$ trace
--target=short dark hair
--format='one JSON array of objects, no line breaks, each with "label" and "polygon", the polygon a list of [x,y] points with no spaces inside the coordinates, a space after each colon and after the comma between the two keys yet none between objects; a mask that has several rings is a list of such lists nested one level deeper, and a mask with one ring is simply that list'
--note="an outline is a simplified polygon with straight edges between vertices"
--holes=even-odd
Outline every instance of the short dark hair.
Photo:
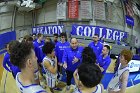
[{"label": "short dark hair", "polygon": [[98,36],[99,38],[99,35],[98,34],[94,34],[94,36]]},{"label": "short dark hair", "polygon": [[60,37],[64,36],[66,39],[67,42],[67,36],[66,32],[62,32],[60,35]]},{"label": "short dark hair", "polygon": [[94,53],[92,48],[88,47],[85,47],[82,52],[82,62],[96,63],[96,57],[95,53]]},{"label": "short dark hair", "polygon": [[9,47],[9,51],[11,54],[12,49],[18,44],[19,44],[19,41],[15,40],[13,40],[8,43]]},{"label": "short dark hair", "polygon": [[54,34],[53,35],[53,36],[57,36],[58,38],[58,34],[56,33]]},{"label": "short dark hair", "polygon": [[47,55],[47,54],[51,54],[53,50],[55,47],[55,45],[51,42],[46,42],[42,48],[43,53]]},{"label": "short dark hair", "polygon": [[102,74],[100,69],[96,64],[92,63],[83,63],[78,67],[78,71],[79,79],[83,84],[85,86],[88,88],[90,88],[94,87],[99,84],[102,78]]},{"label": "short dark hair", "polygon": [[104,47],[106,47],[110,52],[110,46],[108,45],[104,45]]},{"label": "short dark hair", "polygon": [[22,43],[18,43],[13,47],[15,48],[12,48],[10,56],[10,61],[11,61],[13,65],[18,66],[20,69],[25,68],[25,62],[26,62],[28,57],[30,57],[31,52],[33,48],[33,45],[31,43],[23,42]]},{"label": "short dark hair", "polygon": [[44,34],[38,33],[37,36],[38,38],[42,36]]}]

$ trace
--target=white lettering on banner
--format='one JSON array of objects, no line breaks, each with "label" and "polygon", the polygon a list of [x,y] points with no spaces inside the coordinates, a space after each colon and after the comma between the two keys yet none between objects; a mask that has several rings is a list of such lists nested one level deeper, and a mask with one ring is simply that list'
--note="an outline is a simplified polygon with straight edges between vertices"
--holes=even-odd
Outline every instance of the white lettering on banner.
[{"label": "white lettering on banner", "polygon": [[84,35],[86,36],[90,36],[91,35],[91,31],[90,27],[86,26],[84,30]]},{"label": "white lettering on banner", "polygon": [[106,35],[106,39],[111,39],[112,30],[110,29],[106,29],[107,33]]},{"label": "white lettering on banner", "polygon": [[76,29],[76,34],[82,36],[82,32],[80,35],[80,31],[83,31],[83,26],[78,26]]},{"label": "white lettering on banner", "polygon": [[113,40],[118,40],[119,38],[118,33],[119,35],[118,31],[114,31],[113,36]]},{"label": "white lettering on banner", "polygon": [[92,30],[92,38],[95,34],[95,28],[97,27],[93,27],[91,28]]},{"label": "white lettering on banner", "polygon": [[120,32],[120,39],[121,41],[124,36],[124,33],[122,32]]},{"label": "white lettering on banner", "polygon": [[63,27],[62,26],[58,26],[58,32],[59,30],[61,34],[63,30]]},{"label": "white lettering on banner", "polygon": [[102,34],[103,28],[99,28],[100,34],[99,32],[99,37],[100,37],[104,36]]},{"label": "white lettering on banner", "polygon": [[139,74],[135,77],[134,81],[139,80],[140,80],[140,74]]},{"label": "white lettering on banner", "polygon": [[104,37],[102,38],[117,40],[121,41],[123,39],[121,38],[126,38],[127,36],[127,32],[120,31],[115,29],[103,27],[95,26],[80,25],[73,25],[72,28],[72,35],[86,36],[91,37],[92,37],[96,34],[100,35],[98,36],[100,37]]},{"label": "white lettering on banner", "polygon": [[52,34],[57,33],[58,34],[62,33],[63,29],[64,26],[57,26],[57,25],[55,26],[51,25],[53,26],[49,25],[51,26],[41,26],[32,28],[32,33],[36,33],[37,35],[37,33],[48,34]]},{"label": "white lettering on banner", "polygon": [[57,33],[57,27],[55,25],[52,30],[53,34],[56,33]]}]

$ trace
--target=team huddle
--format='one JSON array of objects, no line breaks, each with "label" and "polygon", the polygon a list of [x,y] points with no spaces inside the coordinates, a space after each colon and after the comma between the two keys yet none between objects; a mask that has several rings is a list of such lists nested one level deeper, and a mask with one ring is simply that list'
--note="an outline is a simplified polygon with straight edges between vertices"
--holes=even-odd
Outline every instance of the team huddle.
[{"label": "team huddle", "polygon": [[[53,42],[48,36],[44,41],[43,39],[43,35],[39,33],[36,39],[34,34],[31,36],[25,36],[21,42],[15,40],[7,44],[7,52],[5,55],[3,62],[3,66],[7,71],[12,72],[12,74],[16,81],[17,86],[19,89],[21,93],[47,93],[49,92],[45,90],[46,86],[52,93],[54,93],[55,88],[62,92],[62,89],[58,89],[56,85],[57,85],[57,81],[61,81],[64,74],[66,74],[65,79],[66,77],[66,89],[65,93],[69,93],[68,92],[71,88],[72,82],[72,78],[74,78],[75,83],[74,81],[75,86],[74,90],[70,92],[73,93],[102,93],[104,92],[104,88],[102,84],[101,85],[101,81],[104,77],[104,75],[111,62],[110,53],[110,46],[107,44],[103,44],[100,40],[99,42],[99,37],[97,33],[93,37],[93,41],[86,47],[80,46],[77,39],[76,38],[72,38],[69,40],[67,40],[67,35],[63,31],[60,35],[60,42],[58,39],[58,34],[54,34],[54,38]],[[129,70],[128,65],[129,62],[132,58],[132,52],[129,50],[125,49],[121,51],[119,58],[119,65],[114,73],[114,75],[109,84],[107,89],[107,93],[125,93],[126,88],[129,74]],[[44,81],[45,85],[40,83],[40,82]]]}]

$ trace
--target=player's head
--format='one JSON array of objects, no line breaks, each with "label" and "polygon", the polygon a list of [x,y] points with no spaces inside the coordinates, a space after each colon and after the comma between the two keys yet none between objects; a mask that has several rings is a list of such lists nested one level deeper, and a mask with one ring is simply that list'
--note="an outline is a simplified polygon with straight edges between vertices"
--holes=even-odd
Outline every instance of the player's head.
[{"label": "player's head", "polygon": [[50,54],[48,55],[55,56],[55,53],[54,48],[55,50],[55,45],[51,42],[46,42],[42,48],[43,53],[47,55]]},{"label": "player's head", "polygon": [[18,42],[20,41],[14,40],[13,40],[9,42],[7,46],[7,50],[10,54],[12,49],[12,48],[16,47],[14,46],[20,43]]},{"label": "player's head", "polygon": [[39,33],[38,33],[37,37],[40,41],[43,40],[43,34]]},{"label": "player's head", "polygon": [[33,40],[37,39],[36,38],[36,34],[34,32],[32,35]]},{"label": "player's head", "polygon": [[98,42],[99,38],[99,35],[97,34],[96,33],[93,37],[93,41],[96,42]]},{"label": "player's head", "polygon": [[57,41],[58,39],[58,34],[56,33],[54,34],[53,35],[54,41]]},{"label": "player's head", "polygon": [[13,65],[18,66],[21,70],[22,71],[30,71],[34,73],[34,71],[38,69],[37,60],[37,58],[33,49],[33,47],[32,43],[24,42],[20,43],[19,43],[14,46],[14,48],[12,48],[10,56],[10,61],[11,61]]},{"label": "player's head", "polygon": [[75,38],[71,38],[70,43],[72,49],[76,49],[77,48],[79,44],[78,45],[78,40]]},{"label": "player's head", "polygon": [[91,88],[94,87],[99,84],[102,78],[102,74],[100,69],[96,64],[92,63],[82,63],[78,68],[79,82],[79,84],[87,88]]},{"label": "player's head", "polygon": [[96,57],[95,53],[94,53],[92,48],[88,47],[85,47],[82,52],[82,62],[96,63]]},{"label": "player's head", "polygon": [[121,51],[120,56],[120,62],[123,64],[128,64],[131,59],[132,59],[133,55],[131,51],[132,50],[125,49]]},{"label": "player's head", "polygon": [[22,42],[34,43],[33,42],[33,40],[32,36],[26,36],[26,37]]},{"label": "player's head", "polygon": [[45,40],[45,42],[52,42],[51,38],[50,37],[46,37]]},{"label": "player's head", "polygon": [[63,31],[60,35],[60,38],[62,42],[68,41],[67,40],[67,34],[64,32]]},{"label": "player's head", "polygon": [[110,51],[110,46],[108,45],[104,45],[102,51],[103,56],[104,55],[108,55]]}]

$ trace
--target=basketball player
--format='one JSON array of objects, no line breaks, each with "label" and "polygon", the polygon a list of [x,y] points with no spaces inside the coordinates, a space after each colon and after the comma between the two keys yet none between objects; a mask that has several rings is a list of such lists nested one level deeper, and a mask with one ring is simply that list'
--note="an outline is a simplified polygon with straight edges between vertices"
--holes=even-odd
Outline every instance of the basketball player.
[{"label": "basketball player", "polygon": [[120,65],[118,69],[114,75],[114,76],[110,82],[108,86],[108,93],[125,93],[125,92],[127,85],[129,73],[129,69],[128,64],[131,59],[132,59],[132,55],[133,56],[131,51],[126,49],[125,49],[121,51],[120,56]]},{"label": "basketball player", "polygon": [[10,55],[10,59],[13,65],[18,66],[21,70],[21,72],[17,73],[16,78],[16,82],[17,86],[19,89],[21,93],[46,93],[46,92],[41,86],[36,83],[36,79],[38,76],[39,75],[35,72],[38,70],[37,57],[36,58],[35,53],[33,49],[33,45],[31,43],[23,42],[21,43],[19,43],[14,46],[16,47],[13,47],[10,53],[11,53]]},{"label": "basketball player", "polygon": [[17,66],[14,66],[10,61],[10,52],[13,47],[18,43],[20,42],[14,40],[10,42],[9,42],[6,47],[8,47],[6,49],[7,51],[4,57],[3,63],[3,67],[8,71],[13,73],[12,74],[15,80],[15,78],[17,73],[21,71],[20,70]]},{"label": "basketball player", "polygon": [[78,88],[79,89],[74,89],[76,90],[72,93],[103,93],[103,89],[104,89],[102,85],[103,84],[99,84],[102,78],[102,74],[100,69],[95,63],[89,62],[82,62],[82,63],[74,73],[74,76],[73,74],[75,82]]},{"label": "basketball player", "polygon": [[57,58],[55,56],[55,50],[54,52],[55,45],[51,42],[46,42],[43,47],[42,49],[44,54],[46,54],[46,55],[43,60],[43,63],[42,64],[44,69],[46,73],[46,77],[47,85],[50,89],[52,93],[53,92],[53,88],[55,88],[57,77]]}]

